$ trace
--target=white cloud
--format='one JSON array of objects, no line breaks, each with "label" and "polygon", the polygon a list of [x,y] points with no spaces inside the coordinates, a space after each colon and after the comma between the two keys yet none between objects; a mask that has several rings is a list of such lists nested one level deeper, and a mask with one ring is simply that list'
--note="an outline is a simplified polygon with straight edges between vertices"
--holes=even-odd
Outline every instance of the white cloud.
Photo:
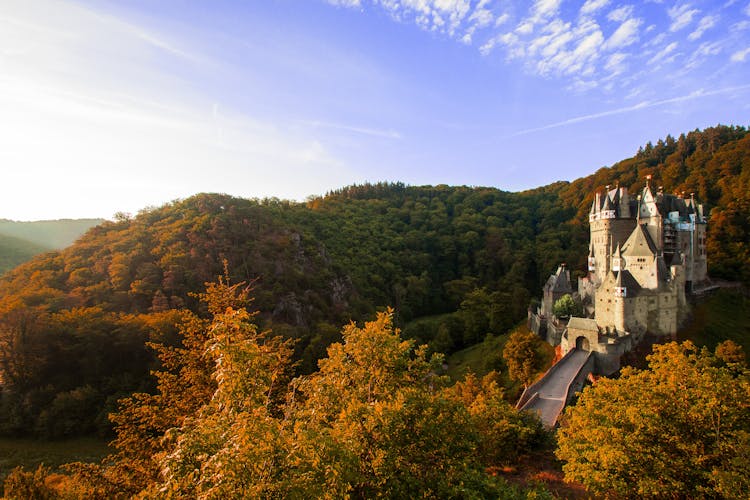
[{"label": "white cloud", "polygon": [[632,17],[634,9],[633,5],[625,5],[613,10],[607,15],[607,19],[614,22],[622,22]]},{"label": "white cloud", "polygon": [[719,20],[718,16],[710,16],[705,16],[700,20],[698,25],[696,29],[688,36],[689,40],[694,41],[698,39],[702,36],[705,31],[715,26]]},{"label": "white cloud", "polygon": [[533,10],[533,14],[535,18],[541,19],[548,18],[557,13],[559,9],[562,0],[535,0]]},{"label": "white cloud", "polygon": [[681,30],[691,23],[694,16],[700,12],[698,9],[692,9],[690,4],[683,4],[678,6],[674,6],[668,9],[668,14],[671,20],[670,31],[675,32]]},{"label": "white cloud", "polygon": [[685,68],[691,70],[703,64],[706,60],[719,54],[722,50],[722,42],[719,41],[715,42],[704,42],[696,49],[693,52],[685,65]]},{"label": "white cloud", "polygon": [[731,61],[734,62],[743,62],[747,59],[750,54],[750,47],[734,52],[731,57]]},{"label": "white cloud", "polygon": [[629,56],[628,54],[618,52],[611,55],[608,59],[604,67],[612,75],[617,75],[623,73],[627,69],[627,65],[625,63]]},{"label": "white cloud", "polygon": [[330,4],[336,6],[340,6],[352,8],[353,7],[361,7],[361,5],[360,0],[325,0]]},{"label": "white cloud", "polygon": [[[701,15],[699,0],[676,0],[671,4],[657,0],[648,0],[648,4],[661,4],[661,8],[636,2],[623,3],[606,0],[583,0],[577,10],[559,0],[473,0],[469,3],[459,0],[369,0],[374,4],[385,6],[402,19],[407,19],[410,12],[421,12],[418,23],[423,28],[450,34],[458,41],[467,45],[476,43],[480,53],[486,56],[499,50],[506,59],[520,61],[527,73],[565,80],[568,89],[579,92],[597,88],[604,91],[632,89],[636,82],[633,77],[613,79],[613,75],[623,75],[629,65],[632,69],[639,62],[643,68],[641,78],[656,75],[662,65],[678,60],[687,67],[695,67],[716,56],[716,47],[744,58],[740,37],[732,34],[750,27],[750,21],[744,17],[730,25],[731,16],[720,16],[717,12]],[[721,45],[701,45],[699,49],[677,51],[678,46],[704,39],[710,29]],[[666,28],[658,21],[659,12],[668,15]],[[745,11],[744,1],[734,9]],[[442,16],[442,21],[435,17],[436,12]],[[452,18],[446,12],[454,12]]]},{"label": "white cloud", "polygon": [[668,62],[672,59],[668,57],[675,51],[678,46],[678,42],[672,42],[655,55],[649,60],[648,64],[659,64]]},{"label": "white cloud", "polygon": [[586,1],[580,10],[580,15],[589,15],[594,13],[598,11],[609,4],[610,0],[586,0]]},{"label": "white cloud", "polygon": [[616,49],[628,46],[638,41],[638,29],[643,22],[639,19],[628,19],[621,24],[617,29],[609,38],[606,43],[606,49]]}]

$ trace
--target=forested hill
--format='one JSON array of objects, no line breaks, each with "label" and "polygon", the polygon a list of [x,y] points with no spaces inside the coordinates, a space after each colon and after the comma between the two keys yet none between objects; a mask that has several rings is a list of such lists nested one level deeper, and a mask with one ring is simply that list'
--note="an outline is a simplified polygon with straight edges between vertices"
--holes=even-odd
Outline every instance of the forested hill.
[{"label": "forested hill", "polygon": [[[53,411],[65,411],[67,398],[82,398],[96,408],[143,385],[151,360],[142,345],[145,339],[174,335],[175,309],[186,308],[203,313],[194,294],[222,273],[225,260],[232,282],[251,281],[261,325],[295,340],[299,371],[310,372],[347,321],[369,318],[377,308],[392,305],[406,334],[447,353],[480,341],[489,333],[503,333],[525,316],[528,303],[559,262],[567,262],[573,270],[584,268],[588,241],[587,215],[595,190],[619,181],[633,190],[641,188],[648,173],[666,190],[692,192],[711,209],[709,260],[712,276],[750,280],[748,233],[750,229],[750,139],[745,128],[717,127],[646,145],[637,155],[585,178],[518,193],[483,188],[381,184],[347,187],[300,204],[273,199],[249,200],[214,194],[202,194],[94,227],[69,248],[35,258],[0,279],[0,325],[5,335],[23,332],[2,368],[4,379],[18,387],[17,398],[36,390],[13,422],[0,422],[0,432],[34,432],[54,435],[82,430],[61,429]],[[15,405],[7,393],[3,404]],[[23,351],[22,342],[34,347]],[[430,316],[430,322],[413,321]]]}]

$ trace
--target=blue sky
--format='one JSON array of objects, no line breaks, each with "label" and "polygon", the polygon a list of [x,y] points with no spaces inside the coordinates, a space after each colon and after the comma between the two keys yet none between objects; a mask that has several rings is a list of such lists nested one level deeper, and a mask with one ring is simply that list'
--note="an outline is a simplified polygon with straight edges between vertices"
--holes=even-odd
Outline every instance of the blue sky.
[{"label": "blue sky", "polygon": [[111,216],[118,211],[132,212],[200,192],[224,192],[239,196],[300,199],[356,182],[388,180],[417,184],[487,185],[514,191],[583,176],[635,153],[644,142],[719,123],[748,125],[750,113],[750,1],[484,0],[300,0],[210,1],[4,0],[0,5],[0,119],[0,217],[21,220],[67,217]]}]

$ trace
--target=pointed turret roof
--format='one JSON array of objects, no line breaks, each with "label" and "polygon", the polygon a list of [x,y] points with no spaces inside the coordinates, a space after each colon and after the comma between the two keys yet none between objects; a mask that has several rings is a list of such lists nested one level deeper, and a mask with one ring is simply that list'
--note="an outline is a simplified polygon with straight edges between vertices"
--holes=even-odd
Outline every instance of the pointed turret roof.
[{"label": "pointed turret roof", "polygon": [[613,210],[616,208],[615,207],[610,196],[608,194],[605,198],[604,206],[603,209],[606,210]]}]

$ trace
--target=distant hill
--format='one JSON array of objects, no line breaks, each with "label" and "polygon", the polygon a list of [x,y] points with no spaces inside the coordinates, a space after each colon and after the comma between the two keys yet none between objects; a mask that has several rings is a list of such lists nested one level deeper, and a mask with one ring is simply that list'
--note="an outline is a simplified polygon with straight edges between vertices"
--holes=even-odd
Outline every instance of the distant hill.
[{"label": "distant hill", "polygon": [[90,228],[102,223],[104,219],[69,219],[23,222],[0,219],[0,275],[40,254],[48,251],[61,249],[70,245]]},{"label": "distant hill", "polygon": [[[345,187],[300,204],[276,199],[250,200],[219,194],[201,194],[141,212],[134,218],[100,223],[67,248],[37,257],[0,277],[0,320],[22,326],[35,357],[20,381],[26,391],[41,388],[25,418],[6,424],[0,418],[0,432],[17,432],[14,422],[31,426],[58,395],[90,385],[92,405],[99,407],[111,395],[144,386],[151,360],[141,341],[152,336],[154,323],[167,335],[175,323],[169,312],[183,307],[205,315],[194,294],[224,272],[224,261],[232,281],[251,281],[260,325],[294,340],[300,372],[312,372],[329,343],[338,340],[341,326],[350,320],[363,320],[384,306],[393,306],[405,334],[448,354],[482,341],[488,333],[502,335],[524,318],[531,297],[537,296],[545,279],[561,261],[583,273],[588,245],[588,213],[595,192],[618,182],[633,192],[643,187],[647,174],[666,191],[692,192],[711,211],[708,232],[709,274],[750,284],[750,136],[746,128],[720,126],[646,144],[636,155],[574,182],[560,182],[515,194],[488,187],[415,186],[387,183]],[[111,371],[106,388],[101,374]],[[111,362],[90,363],[108,356]]]},{"label": "distant hill", "polygon": [[2,234],[0,234],[0,275],[41,253],[51,250],[51,248],[35,244],[29,241]]},{"label": "distant hill", "polygon": [[9,236],[28,241],[46,249],[61,249],[70,245],[89,229],[104,222],[104,219],[68,219],[33,221],[13,221],[5,219],[0,219],[0,235]]}]

